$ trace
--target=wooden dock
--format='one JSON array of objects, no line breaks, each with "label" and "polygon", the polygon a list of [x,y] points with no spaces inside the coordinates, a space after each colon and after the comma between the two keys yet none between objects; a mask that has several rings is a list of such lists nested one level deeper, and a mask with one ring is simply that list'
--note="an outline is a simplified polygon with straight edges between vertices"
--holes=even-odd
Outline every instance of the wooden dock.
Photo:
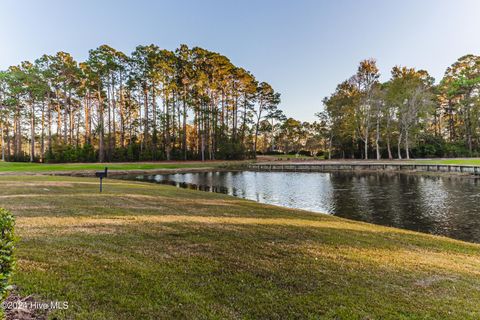
[{"label": "wooden dock", "polygon": [[248,165],[249,170],[258,171],[297,172],[320,172],[343,171],[405,171],[428,172],[455,172],[476,175],[480,175],[480,166],[462,165],[421,164],[389,163],[257,163]]}]

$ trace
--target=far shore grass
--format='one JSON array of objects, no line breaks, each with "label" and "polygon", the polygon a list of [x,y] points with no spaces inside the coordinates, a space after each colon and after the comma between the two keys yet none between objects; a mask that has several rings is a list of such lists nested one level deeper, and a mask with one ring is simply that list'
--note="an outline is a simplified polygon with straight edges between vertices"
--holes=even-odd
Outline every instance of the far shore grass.
[{"label": "far shore grass", "polygon": [[220,161],[207,161],[203,162],[199,161],[169,161],[147,162],[127,162],[119,163],[115,162],[109,163],[67,163],[51,164],[20,162],[4,162],[0,161],[0,172],[48,172],[75,171],[98,170],[102,170],[107,167],[111,170],[160,170],[194,168],[225,168],[242,165],[248,163],[248,161]]},{"label": "far shore grass", "polygon": [[287,160],[293,161],[297,160],[301,161],[304,160],[308,161],[331,162],[354,162],[358,163],[367,162],[396,163],[415,163],[426,164],[465,165],[480,165],[480,158],[442,158],[434,159],[436,158],[418,159],[393,159],[391,160],[383,158],[379,160],[373,158],[367,160],[363,159],[333,159],[327,160],[312,158],[303,158],[297,159],[294,157],[286,157],[266,156],[262,156],[257,160],[260,162],[264,161]]},{"label": "far shore grass", "polygon": [[436,164],[455,165],[473,165],[477,166],[480,165],[480,158],[463,158],[457,159],[451,158],[453,159],[432,159],[418,160],[414,160],[414,161],[422,163]]},{"label": "far shore grass", "polygon": [[17,220],[17,233],[20,238],[17,248],[18,267],[13,282],[24,296],[32,294],[45,301],[69,301],[69,309],[53,311],[49,318],[68,319],[351,319],[480,319],[480,245],[439,237],[342,219],[331,216],[265,205],[224,195],[130,181],[105,180],[103,195],[98,193],[97,179],[50,176],[0,176],[0,204],[14,213]]}]

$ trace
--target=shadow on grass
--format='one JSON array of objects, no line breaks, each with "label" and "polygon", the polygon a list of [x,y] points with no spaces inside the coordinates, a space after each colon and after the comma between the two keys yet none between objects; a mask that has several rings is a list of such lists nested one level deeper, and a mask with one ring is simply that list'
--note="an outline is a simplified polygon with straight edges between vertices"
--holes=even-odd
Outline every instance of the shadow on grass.
[{"label": "shadow on grass", "polygon": [[[80,315],[86,310],[101,317],[123,319],[143,317],[190,318],[286,318],[300,317],[355,318],[369,317],[380,318],[446,318],[453,310],[457,319],[467,318],[480,310],[475,300],[480,298],[478,270],[478,250],[463,255],[450,240],[446,251],[440,251],[441,247],[393,241],[383,233],[353,230],[291,226],[226,223],[171,222],[165,223],[141,222],[117,225],[110,233],[88,233],[81,231],[58,235],[55,228],[45,227],[52,232],[38,236],[24,235],[20,245],[20,272],[16,277],[16,283],[27,292],[36,292],[52,299],[66,299],[71,301],[73,314]],[[424,235],[407,235],[422,242]]]}]

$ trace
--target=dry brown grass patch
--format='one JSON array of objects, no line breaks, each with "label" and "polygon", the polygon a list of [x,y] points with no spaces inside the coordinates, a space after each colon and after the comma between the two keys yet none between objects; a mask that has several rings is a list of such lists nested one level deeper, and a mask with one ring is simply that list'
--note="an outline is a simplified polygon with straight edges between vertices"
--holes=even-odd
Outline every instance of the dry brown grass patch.
[{"label": "dry brown grass patch", "polygon": [[435,270],[440,273],[459,273],[480,276],[480,256],[450,252],[435,251],[417,248],[407,249],[387,249],[371,247],[369,248],[360,248],[353,246],[337,246],[333,249],[327,245],[318,245],[308,247],[305,251],[313,257],[319,258],[323,258],[362,265],[373,265],[377,267],[388,269],[426,271]]}]

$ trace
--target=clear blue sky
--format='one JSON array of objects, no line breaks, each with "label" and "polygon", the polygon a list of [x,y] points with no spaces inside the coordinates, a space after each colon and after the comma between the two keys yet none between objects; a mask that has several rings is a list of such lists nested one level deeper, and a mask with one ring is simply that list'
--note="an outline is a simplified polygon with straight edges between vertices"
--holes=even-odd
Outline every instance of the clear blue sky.
[{"label": "clear blue sky", "polygon": [[233,63],[252,71],[258,80],[271,83],[282,95],[282,107],[288,115],[304,120],[314,120],[314,113],[322,109],[321,100],[335,89],[336,84],[352,75],[360,59],[376,57],[384,79],[388,78],[391,67],[397,64],[427,69],[438,81],[446,67],[466,53],[480,54],[480,1],[472,0],[315,0],[239,0],[150,1],[144,0],[0,0],[0,68],[39,57],[42,53],[70,52],[79,60],[85,59],[89,50],[103,44],[108,44],[127,53],[131,52],[136,45],[153,43],[172,50],[182,43],[219,52],[229,57]]}]

